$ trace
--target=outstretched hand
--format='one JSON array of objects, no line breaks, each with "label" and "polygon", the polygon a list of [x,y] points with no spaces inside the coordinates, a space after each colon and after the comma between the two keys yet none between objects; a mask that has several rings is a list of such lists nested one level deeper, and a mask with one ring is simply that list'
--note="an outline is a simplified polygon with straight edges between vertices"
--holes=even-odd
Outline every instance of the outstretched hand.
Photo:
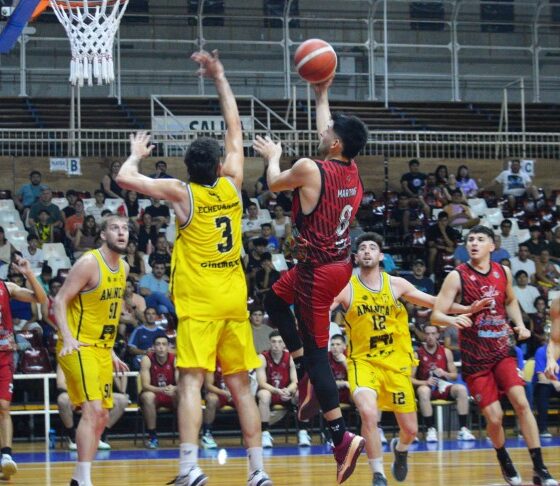
[{"label": "outstretched hand", "polygon": [[214,50],[210,53],[206,51],[202,50],[192,54],[191,59],[201,65],[197,72],[199,75],[214,79],[224,76],[224,68],[219,58],[218,50]]},{"label": "outstretched hand", "polygon": [[471,305],[470,308],[470,313],[475,314],[484,309],[489,308],[492,304],[494,300],[493,298],[487,297],[482,299],[474,301]]},{"label": "outstretched hand", "polygon": [[262,156],[265,160],[270,161],[271,159],[280,158],[282,154],[282,147],[280,142],[274,143],[269,136],[263,137],[257,135],[253,143],[253,149]]},{"label": "outstretched hand", "polygon": [[152,152],[156,145],[150,144],[151,135],[146,131],[140,131],[135,134],[130,134],[131,151],[131,155],[132,155],[140,159],[150,156]]}]

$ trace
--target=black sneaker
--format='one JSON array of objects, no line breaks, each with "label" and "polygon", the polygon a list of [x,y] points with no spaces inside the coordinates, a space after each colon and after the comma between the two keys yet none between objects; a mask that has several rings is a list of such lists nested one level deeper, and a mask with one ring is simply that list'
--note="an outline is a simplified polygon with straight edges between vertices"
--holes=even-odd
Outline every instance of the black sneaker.
[{"label": "black sneaker", "polygon": [[558,482],[553,478],[546,467],[541,468],[533,470],[533,484],[540,486],[558,486]]},{"label": "black sneaker", "polygon": [[372,486],[386,486],[388,485],[386,477],[382,474],[378,472],[375,472],[373,478]]},{"label": "black sneaker", "polygon": [[73,479],[72,479],[70,483],[70,486],[79,486],[79,484],[77,480]]},{"label": "black sneaker", "polygon": [[406,479],[408,471],[407,459],[408,451],[400,451],[396,450],[396,446],[398,443],[398,438],[392,438],[390,446],[394,454],[394,461],[392,465],[391,470],[392,474],[396,481],[402,482]]},{"label": "black sneaker", "polygon": [[510,459],[504,463],[500,463],[503,479],[511,486],[522,486],[522,479]]}]

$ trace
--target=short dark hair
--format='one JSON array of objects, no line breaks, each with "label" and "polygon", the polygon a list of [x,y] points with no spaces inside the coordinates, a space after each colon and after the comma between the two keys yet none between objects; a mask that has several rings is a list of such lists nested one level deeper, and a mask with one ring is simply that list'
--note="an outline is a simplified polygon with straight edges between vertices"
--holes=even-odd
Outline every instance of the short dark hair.
[{"label": "short dark hair", "polygon": [[380,234],[373,232],[365,232],[360,235],[356,240],[355,244],[356,250],[363,242],[368,241],[372,241],[376,243],[379,247],[381,249],[383,245],[383,238]]},{"label": "short dark hair", "polygon": [[147,311],[151,309],[152,310],[157,314],[158,314],[158,310],[155,307],[151,306],[147,306],[144,310],[144,316],[147,312]]},{"label": "short dark hair", "polygon": [[454,189],[449,193],[452,195],[458,194],[462,196],[463,195],[463,191],[462,193],[461,189],[457,188],[458,189]]},{"label": "short dark hair", "polygon": [[58,277],[55,277],[51,279],[48,284],[49,289],[51,289],[53,284],[59,283],[57,284],[63,285],[64,282],[63,279],[62,279]]},{"label": "short dark hair", "polygon": [[[35,234],[29,234],[27,237],[27,242],[30,242],[32,240],[38,240],[39,242],[39,237]],[[3,229],[2,230],[3,232]]]},{"label": "short dark hair", "polygon": [[270,252],[265,252],[260,256],[261,262],[266,261],[272,261],[272,256]]},{"label": "short dark hair", "polygon": [[335,334],[330,338],[331,342],[333,339],[338,339],[342,340],[346,345],[346,340],[344,336],[341,334]]},{"label": "short dark hair", "polygon": [[94,192],[94,196],[96,194],[103,194],[105,197],[105,193],[104,191],[100,189],[96,189]]},{"label": "short dark hair", "polygon": [[162,339],[162,338],[166,340],[169,345],[169,343],[170,341],[168,336],[165,334],[161,335],[159,335],[155,336],[152,342],[152,344],[156,345],[155,344],[155,343],[158,339]]},{"label": "short dark hair", "polygon": [[413,165],[420,165],[420,163],[418,159],[412,159],[408,162],[409,168]]},{"label": "short dark hair", "polygon": [[42,176],[41,172],[40,172],[36,170],[32,170],[29,175],[29,178],[33,177],[35,175],[39,175],[40,177]]},{"label": "short dark hair", "polygon": [[278,330],[273,330],[273,331],[269,333],[269,339],[272,339],[274,337],[282,336]]},{"label": "short dark hair", "polygon": [[249,308],[249,314],[251,315],[257,312],[265,313],[264,312],[263,307],[262,307],[258,305],[255,305]]},{"label": "short dark hair", "polygon": [[509,219],[503,219],[501,223],[500,222],[500,227],[503,227],[507,225],[512,226],[512,221]]},{"label": "short dark hair", "polygon": [[265,227],[271,228],[272,230],[272,224],[267,222],[266,223],[262,223],[261,225],[261,229]]},{"label": "short dark hair", "polygon": [[448,214],[444,211],[440,211],[437,217],[438,221],[442,219],[449,218]]},{"label": "short dark hair", "polygon": [[333,130],[337,136],[342,140],[342,155],[350,159],[354,158],[364,147],[366,145],[368,137],[368,130],[366,126],[358,117],[352,115],[348,115],[338,112],[332,113]]},{"label": "short dark hair", "polygon": [[487,236],[494,242],[495,240],[495,235],[493,230],[485,226],[481,225],[476,225],[470,229],[467,236],[469,236],[472,234],[483,234]]},{"label": "short dark hair", "polygon": [[155,164],[156,169],[159,164],[164,164],[167,168],[167,163],[163,160],[159,160],[159,162],[158,160]]},{"label": "short dark hair", "polygon": [[214,183],[217,178],[217,169],[219,164],[221,153],[221,148],[217,141],[208,137],[200,137],[191,143],[185,155],[184,161],[189,173],[190,181],[195,183],[208,185]]},{"label": "short dark hair", "polygon": [[526,275],[524,276],[528,277],[528,273],[524,270],[518,270],[515,275],[515,279],[519,278],[522,275]]}]

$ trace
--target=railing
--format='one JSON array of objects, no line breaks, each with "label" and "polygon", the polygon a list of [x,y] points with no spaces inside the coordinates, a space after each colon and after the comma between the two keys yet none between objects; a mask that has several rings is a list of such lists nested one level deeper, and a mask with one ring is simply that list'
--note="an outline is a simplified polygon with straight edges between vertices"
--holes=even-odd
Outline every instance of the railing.
[{"label": "railing", "polygon": [[[43,384],[43,407],[39,409],[30,407],[29,409],[11,410],[10,415],[44,415],[45,444],[47,448],[49,444],[49,431],[51,428],[51,415],[59,413],[58,408],[52,406],[50,398],[49,380],[56,379],[56,373],[42,373],[40,374],[17,374],[13,376],[14,380],[42,380]],[[137,377],[139,372],[126,372],[125,375],[131,377]],[[126,411],[136,411],[138,408],[127,408]],[[23,404],[24,407],[30,405],[28,404]],[[19,407],[14,404],[14,407]]]},{"label": "railing", "polygon": [[[529,133],[523,134],[516,132],[444,132],[422,131],[371,131],[369,140],[362,155],[401,158],[496,159],[506,156],[520,158],[525,154],[527,158],[560,159],[560,133]],[[126,158],[129,154],[129,130],[83,129],[79,130],[61,129],[0,129],[0,156],[31,157],[67,157],[73,144],[80,144],[81,157],[111,157]],[[198,132],[158,131],[153,133],[153,139],[156,144],[155,156],[181,156],[186,146],[199,135],[209,135],[221,140],[225,132],[214,130],[210,133]],[[316,132],[307,130],[274,130],[274,138],[283,142],[285,154],[296,157],[309,154],[309,146],[315,147],[318,142]],[[257,128],[253,131],[245,131],[244,136],[247,156],[253,155],[250,143],[256,134],[268,134],[268,131]]]}]

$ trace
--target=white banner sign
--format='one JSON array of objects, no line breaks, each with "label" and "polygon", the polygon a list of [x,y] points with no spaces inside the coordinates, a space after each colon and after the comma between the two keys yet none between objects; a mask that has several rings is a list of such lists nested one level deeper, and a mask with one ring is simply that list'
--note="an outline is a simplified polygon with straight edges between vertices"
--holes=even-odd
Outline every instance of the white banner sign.
[{"label": "white banner sign", "polygon": [[65,158],[50,158],[50,172],[66,172],[67,170],[67,159]]},{"label": "white banner sign", "polygon": [[[206,132],[217,132],[226,130],[224,118],[220,116],[176,116],[174,117],[152,117],[152,131],[183,131]],[[254,131],[253,118],[249,116],[240,116],[241,122],[244,131]]]},{"label": "white banner sign", "polygon": [[50,172],[66,172],[66,174],[71,176],[78,175],[82,175],[81,168],[81,162],[80,158],[50,158]]},{"label": "white banner sign", "polygon": [[67,174],[72,176],[73,175],[82,175],[81,168],[81,162],[80,158],[70,158],[68,159],[67,160]]},{"label": "white banner sign", "polygon": [[525,171],[528,174],[533,178],[535,174],[534,169],[535,171],[535,161],[533,160],[527,159],[523,159],[519,162],[521,162],[521,170]]}]

